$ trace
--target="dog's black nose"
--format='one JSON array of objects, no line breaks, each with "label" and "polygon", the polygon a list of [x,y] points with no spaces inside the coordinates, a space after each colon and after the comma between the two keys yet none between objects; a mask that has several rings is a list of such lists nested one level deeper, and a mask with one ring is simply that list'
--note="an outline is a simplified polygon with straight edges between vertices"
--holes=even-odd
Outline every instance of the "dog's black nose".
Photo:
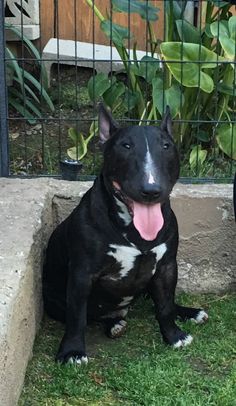
[{"label": "dog's black nose", "polygon": [[142,198],[148,201],[152,201],[157,199],[160,197],[161,193],[161,188],[157,185],[148,185],[142,188],[141,193]]}]

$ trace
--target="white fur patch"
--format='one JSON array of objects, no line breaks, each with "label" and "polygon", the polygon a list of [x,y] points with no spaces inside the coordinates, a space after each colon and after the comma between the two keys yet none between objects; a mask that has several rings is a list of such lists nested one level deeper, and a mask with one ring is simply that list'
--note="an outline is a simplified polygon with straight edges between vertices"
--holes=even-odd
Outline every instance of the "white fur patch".
[{"label": "white fur patch", "polygon": [[68,359],[68,363],[70,364],[77,365],[87,364],[88,362],[88,357],[86,356],[82,356],[81,358],[77,356],[73,356]]},{"label": "white fur patch", "polygon": [[145,138],[146,142],[147,150],[145,159],[144,168],[145,174],[148,181],[148,184],[155,184],[155,177],[156,170],[155,165],[152,158],[149,147],[147,138]]},{"label": "white fur patch", "polygon": [[197,324],[202,324],[208,320],[208,315],[204,310],[200,310],[202,311],[199,311],[196,317],[197,318],[191,318],[191,321],[195,322]]},{"label": "white fur patch", "polygon": [[121,320],[113,326],[110,331],[111,336],[114,337],[119,336],[126,327],[127,326],[127,322],[125,320]]},{"label": "white fur patch", "polygon": [[118,212],[119,217],[124,221],[125,226],[127,226],[131,223],[132,219],[132,218],[125,204],[120,201],[119,199],[115,198],[116,203],[119,209]]},{"label": "white fur patch", "polygon": [[191,344],[191,343],[193,339],[194,338],[190,335],[187,335],[185,339],[181,340],[178,340],[173,346],[173,348],[180,348],[188,345]]},{"label": "white fur patch", "polygon": [[155,181],[152,174],[150,172],[148,182],[150,184],[155,184]]},{"label": "white fur patch", "polygon": [[110,251],[106,254],[113,257],[114,257],[119,264],[121,265],[121,269],[119,274],[121,279],[122,278],[126,276],[127,276],[130,270],[133,269],[135,260],[138,254],[140,256],[140,252],[137,248],[128,246],[123,246],[115,244],[110,244],[110,248],[114,250],[114,251]]},{"label": "white fur patch", "polygon": [[156,262],[160,261],[166,252],[167,251],[167,247],[165,243],[163,243],[153,248],[151,251],[152,252],[156,254]]},{"label": "white fur patch", "polygon": [[123,306],[121,307],[125,306],[129,306],[127,305],[132,301],[133,297],[134,296],[125,296],[127,297],[123,297],[122,303],[121,301],[118,306],[120,307]]}]

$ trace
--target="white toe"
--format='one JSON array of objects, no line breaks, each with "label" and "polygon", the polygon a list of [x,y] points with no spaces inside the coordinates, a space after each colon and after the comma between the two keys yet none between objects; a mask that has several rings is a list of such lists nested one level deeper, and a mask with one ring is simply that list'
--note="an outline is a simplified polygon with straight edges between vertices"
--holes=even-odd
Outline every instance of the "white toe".
[{"label": "white toe", "polygon": [[173,346],[173,348],[180,348],[188,345],[191,344],[191,343],[193,339],[194,338],[190,335],[187,335],[185,339],[181,340],[178,340]]},{"label": "white toe", "polygon": [[207,321],[208,319],[208,315],[204,310],[200,310],[202,311],[199,311],[196,317],[191,319],[191,321],[195,322],[197,324],[201,324]]}]

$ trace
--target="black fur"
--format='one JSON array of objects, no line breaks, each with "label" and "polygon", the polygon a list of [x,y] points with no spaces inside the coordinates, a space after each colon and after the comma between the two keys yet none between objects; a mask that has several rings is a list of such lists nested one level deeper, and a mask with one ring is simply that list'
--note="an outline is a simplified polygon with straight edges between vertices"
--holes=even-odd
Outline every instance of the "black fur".
[{"label": "black fur", "polygon": [[[160,127],[150,126],[136,126],[125,128],[119,128],[108,111],[101,107],[99,115],[100,121],[100,138],[104,145],[104,164],[101,173],[90,190],[85,194],[80,203],[66,220],[58,226],[51,236],[47,250],[43,276],[43,293],[46,312],[53,318],[66,322],[65,333],[59,348],[56,359],[61,362],[81,359],[86,355],[85,332],[87,321],[91,319],[107,321],[107,332],[109,336],[113,325],[123,318],[131,302],[144,292],[148,292],[152,298],[155,305],[156,315],[163,338],[167,343],[173,345],[188,336],[174,323],[177,317],[183,319],[196,318],[200,310],[175,306],[175,289],[177,281],[177,268],[176,257],[178,245],[178,228],[175,216],[170,206],[169,195],[179,176],[179,162],[177,150],[171,135],[171,117],[168,109]],[[150,239],[143,238],[132,220],[133,201],[139,203],[145,208],[160,203],[164,224],[155,237]],[[115,258],[120,248],[124,259],[129,260],[128,255],[135,253],[134,260],[131,268],[126,270],[125,276],[121,277],[122,263]],[[164,243],[165,251],[159,261],[154,250]],[[147,149],[150,153],[151,160],[150,178],[148,182],[148,162],[146,169]],[[122,218],[122,206],[127,211],[126,215],[131,217],[128,225]]]}]

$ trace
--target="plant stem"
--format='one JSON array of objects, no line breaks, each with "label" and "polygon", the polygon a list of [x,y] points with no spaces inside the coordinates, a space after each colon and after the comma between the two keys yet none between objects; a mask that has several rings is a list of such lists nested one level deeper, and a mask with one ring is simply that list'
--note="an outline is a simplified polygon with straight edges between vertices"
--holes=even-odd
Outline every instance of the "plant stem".
[{"label": "plant stem", "polygon": [[[114,45],[121,58],[125,68],[127,74],[130,80],[132,91],[135,91],[139,93],[138,113],[140,117],[142,113],[145,108],[145,104],[141,89],[140,88],[138,81],[135,75],[130,69],[129,55],[125,47],[126,46],[120,46],[113,42]],[[95,5],[93,1],[94,0],[85,0],[89,7],[93,9],[100,22],[104,22],[105,18],[100,11]]]},{"label": "plant stem", "polygon": [[105,20],[105,18],[100,11],[96,6],[93,1],[94,0],[85,0],[89,7],[93,9],[94,11],[94,12],[101,22]]}]

